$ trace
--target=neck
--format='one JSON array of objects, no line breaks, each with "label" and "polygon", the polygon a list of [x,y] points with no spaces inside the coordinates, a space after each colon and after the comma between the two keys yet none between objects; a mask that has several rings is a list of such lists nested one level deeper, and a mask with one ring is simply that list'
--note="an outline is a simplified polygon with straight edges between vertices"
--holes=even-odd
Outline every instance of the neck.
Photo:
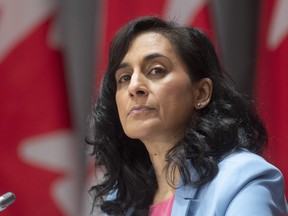
[{"label": "neck", "polygon": [[175,193],[175,189],[177,186],[180,174],[179,173],[178,169],[171,169],[173,168],[169,167],[166,169],[164,169],[167,163],[165,159],[167,153],[169,149],[165,150],[167,151],[161,150],[163,151],[147,151],[149,152],[151,161],[154,168],[158,186],[153,202],[155,204],[160,202],[169,198]]},{"label": "neck", "polygon": [[[155,171],[158,187],[156,193],[154,197],[153,203],[156,204],[165,200],[169,198],[176,193],[175,192],[178,183],[179,177],[180,176],[178,170],[170,168],[169,166],[167,170],[164,170],[165,162],[161,162],[161,164],[157,163],[154,162],[153,164]],[[165,174],[168,173],[168,175]]]}]

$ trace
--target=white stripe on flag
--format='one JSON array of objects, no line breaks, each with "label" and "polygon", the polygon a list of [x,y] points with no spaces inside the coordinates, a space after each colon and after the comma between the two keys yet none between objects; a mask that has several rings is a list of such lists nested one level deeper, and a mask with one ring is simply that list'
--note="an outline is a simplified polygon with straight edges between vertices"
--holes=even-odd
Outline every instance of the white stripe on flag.
[{"label": "white stripe on flag", "polygon": [[275,7],[273,10],[270,26],[268,33],[267,42],[267,47],[272,51],[276,49],[281,43],[287,35],[288,33],[288,0],[279,0],[275,3]]},{"label": "white stripe on flag", "polygon": [[166,7],[164,10],[164,19],[169,20],[174,20],[181,24],[189,24],[190,21],[193,20],[200,8],[202,8],[204,4],[206,4],[208,0],[167,0]]}]

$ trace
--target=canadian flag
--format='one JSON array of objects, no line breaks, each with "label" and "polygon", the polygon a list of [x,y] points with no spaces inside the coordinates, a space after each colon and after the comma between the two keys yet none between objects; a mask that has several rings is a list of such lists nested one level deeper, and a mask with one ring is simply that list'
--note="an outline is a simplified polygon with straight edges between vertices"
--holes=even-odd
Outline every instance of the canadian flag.
[{"label": "canadian flag", "polygon": [[262,2],[261,9],[259,36],[258,59],[256,82],[256,97],[259,107],[260,113],[265,121],[269,137],[268,150],[266,154],[267,159],[277,166],[282,172],[286,181],[285,187],[286,189],[286,196],[288,196],[288,159],[287,155],[288,151],[288,85],[288,0],[267,0]]},{"label": "canadian flag", "polygon": [[75,157],[73,136],[66,91],[62,58],[60,50],[59,31],[56,20],[56,1],[50,0],[0,0],[0,100],[1,104],[0,109],[0,137],[1,147],[0,156],[1,160],[0,167],[0,195],[10,191],[16,194],[16,202],[6,209],[0,215],[13,216],[17,215],[26,216],[38,215],[45,216],[58,216],[71,215],[79,216],[77,206],[76,172],[77,166]]},{"label": "canadian flag", "polygon": [[98,85],[99,84],[106,66],[108,54],[109,44],[112,38],[119,29],[130,20],[142,16],[154,15],[169,20],[174,20],[181,24],[190,25],[201,28],[206,33],[214,40],[214,36],[212,26],[212,22],[210,14],[210,7],[209,0],[136,0],[106,0],[103,7],[104,12],[103,23],[102,47],[101,48],[103,54],[100,60],[100,68],[97,74]]}]

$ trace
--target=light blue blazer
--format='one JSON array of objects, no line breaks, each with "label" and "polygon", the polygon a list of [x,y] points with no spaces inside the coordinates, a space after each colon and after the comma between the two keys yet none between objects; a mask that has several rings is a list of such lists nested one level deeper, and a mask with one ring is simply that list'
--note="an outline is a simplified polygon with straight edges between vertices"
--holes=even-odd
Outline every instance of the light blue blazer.
[{"label": "light blue blazer", "polygon": [[[279,170],[267,162],[262,157],[244,150],[239,152],[231,154],[219,163],[219,172],[215,178],[209,183],[202,187],[183,186],[180,179],[179,187],[176,190],[175,197],[172,209],[172,216],[281,216],[288,215],[288,210],[284,192],[284,187],[283,176]],[[192,179],[196,179],[197,175],[191,164],[190,169]],[[127,214],[127,216],[133,215],[133,208]],[[110,198],[115,197],[115,192]]]}]

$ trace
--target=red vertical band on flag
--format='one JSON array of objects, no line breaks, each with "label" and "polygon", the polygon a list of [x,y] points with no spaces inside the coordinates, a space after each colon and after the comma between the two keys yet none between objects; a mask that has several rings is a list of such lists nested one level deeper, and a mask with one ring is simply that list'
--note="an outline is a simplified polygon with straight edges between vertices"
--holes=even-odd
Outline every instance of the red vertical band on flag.
[{"label": "red vertical band on flag", "polygon": [[212,42],[216,43],[216,38],[212,21],[210,8],[210,4],[208,3],[201,8],[200,9],[196,16],[194,20],[192,20],[191,26],[199,27],[200,28],[208,35]]},{"label": "red vertical band on flag", "polygon": [[287,124],[288,120],[288,89],[287,85],[288,81],[288,63],[287,59],[288,47],[288,29],[287,22],[288,6],[287,1],[279,0],[261,1],[261,13],[259,22],[260,26],[259,30],[258,61],[256,79],[256,97],[259,107],[259,111],[265,122],[268,132],[269,140],[268,149],[266,153],[266,158],[280,169],[284,175],[284,179],[286,179],[286,195],[288,195],[288,186],[287,182],[288,178],[288,159],[287,155],[288,149],[288,128]]},{"label": "red vertical band on flag", "polygon": [[[71,128],[70,116],[69,111],[65,83],[63,66],[61,52],[51,49],[48,44],[48,36],[51,29],[52,21],[52,16],[48,19],[39,21],[35,28],[20,41],[15,41],[15,45],[4,57],[0,63],[1,84],[0,85],[0,100],[2,105],[0,106],[1,130],[1,141],[2,149],[0,152],[1,163],[0,164],[1,175],[0,182],[1,187],[0,190],[1,194],[10,191],[14,192],[17,198],[16,202],[5,210],[5,215],[22,215],[63,216],[64,214],[59,208],[51,196],[52,187],[54,183],[59,177],[65,175],[62,172],[50,171],[43,169],[37,164],[27,164],[21,157],[20,147],[22,141],[31,137],[59,130]],[[52,159],[54,157],[53,152],[47,152]]]}]

